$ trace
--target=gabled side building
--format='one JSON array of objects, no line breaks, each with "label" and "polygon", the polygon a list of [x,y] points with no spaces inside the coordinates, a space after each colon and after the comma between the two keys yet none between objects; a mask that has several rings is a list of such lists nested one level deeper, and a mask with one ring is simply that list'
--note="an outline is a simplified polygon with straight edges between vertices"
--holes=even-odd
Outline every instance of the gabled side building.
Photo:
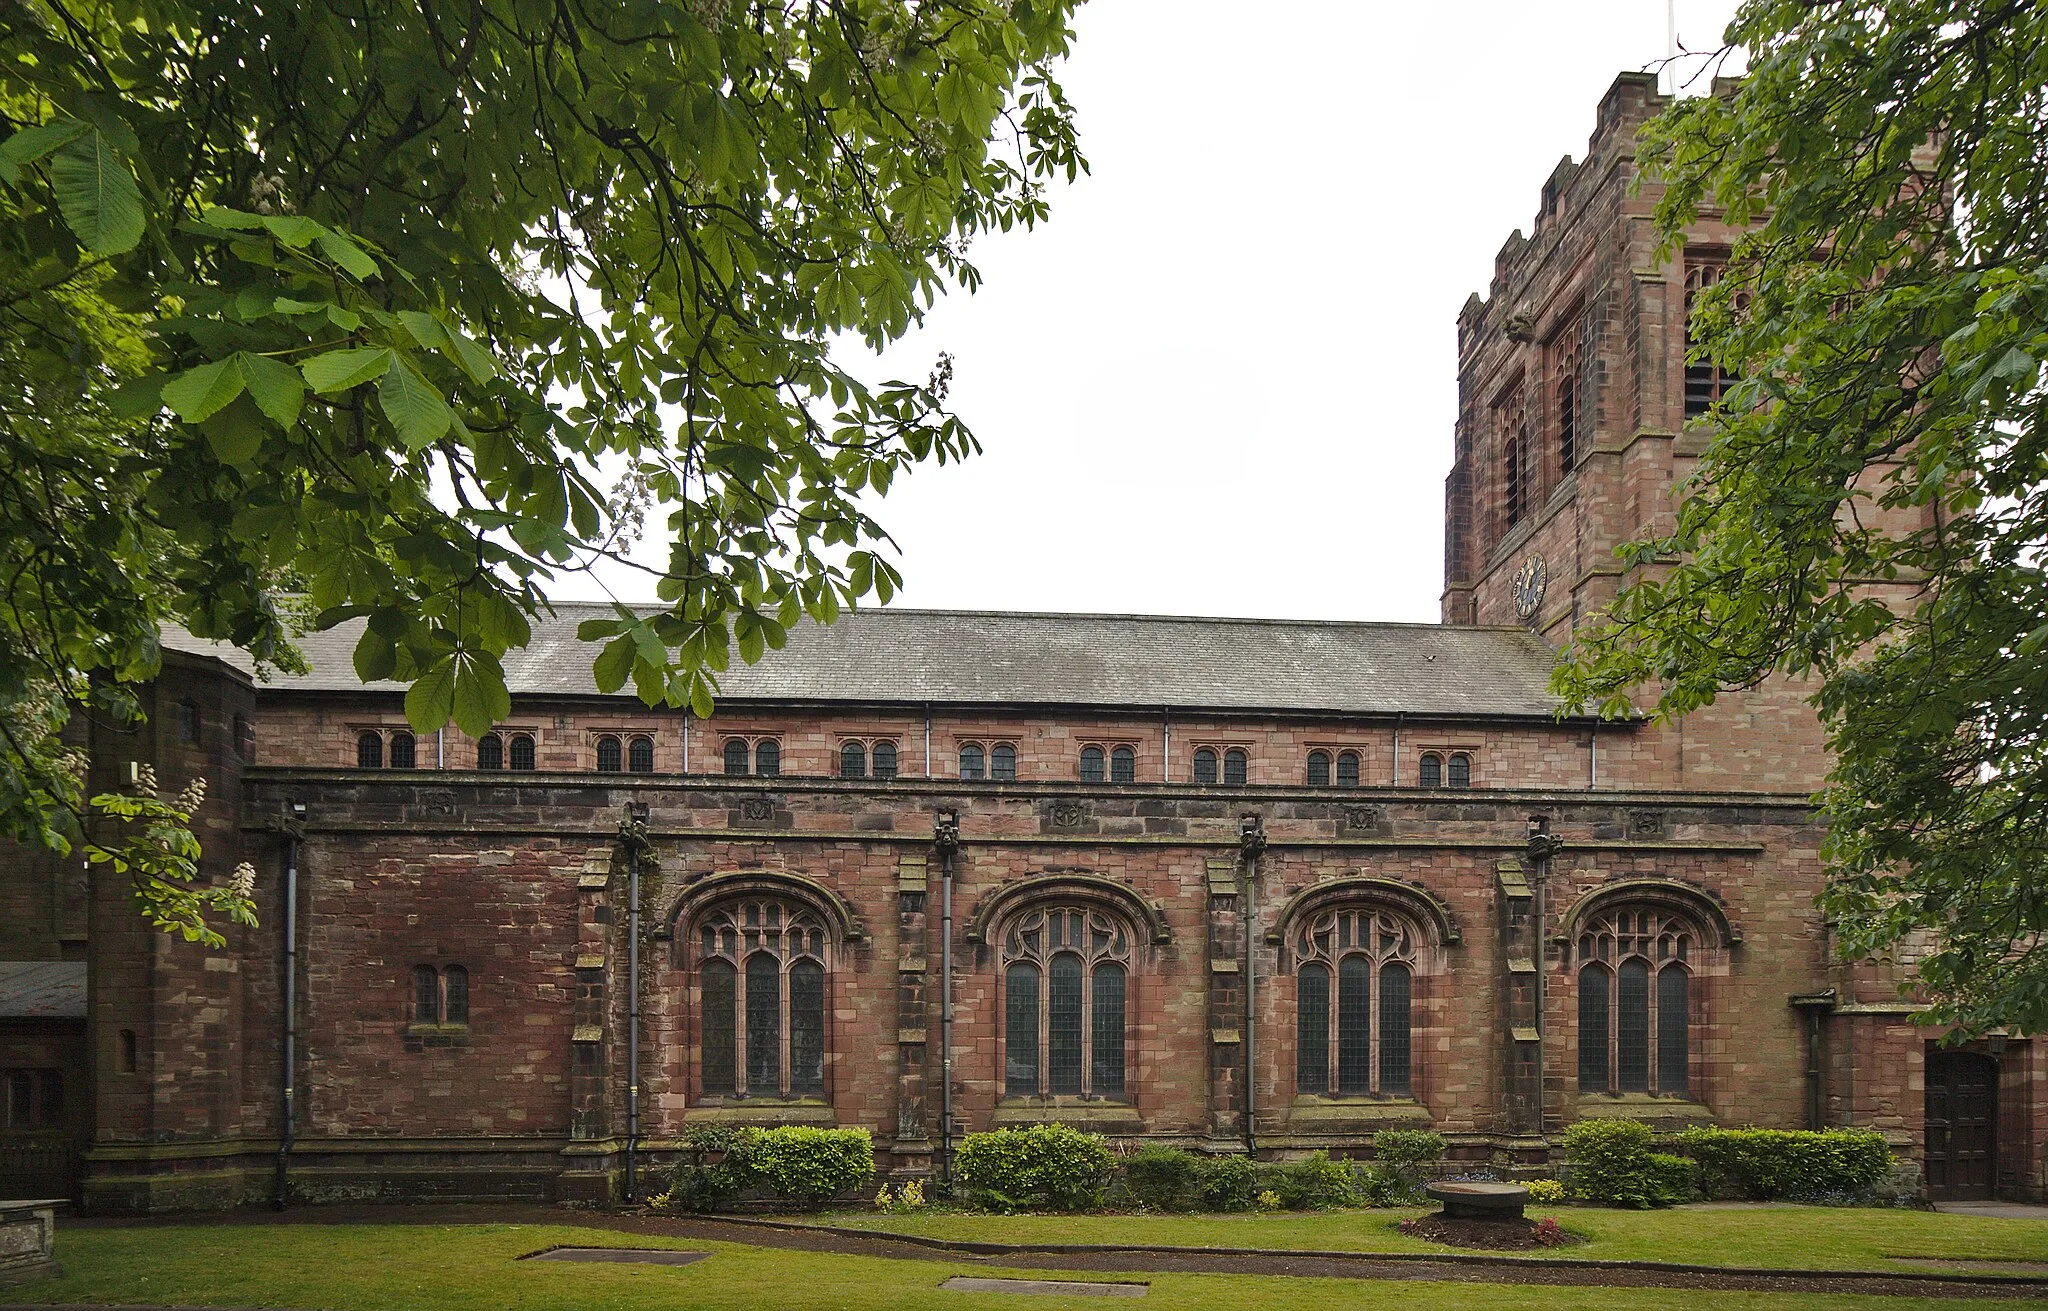
[{"label": "gabled side building", "polygon": [[1532,235],[1508,240],[1491,287],[1459,316],[1460,416],[1448,493],[1441,625],[878,610],[852,614],[731,675],[709,721],[596,691],[570,606],[509,661],[513,713],[482,738],[406,727],[400,687],[355,679],[350,628],[306,638],[311,674],[257,681],[230,654],[175,639],[146,731],[89,743],[100,786],[147,762],[170,787],[203,773],[208,868],[255,864],[262,921],[215,954],[152,932],[115,882],[17,854],[1,881],[0,989],[0,1192],[61,1147],[72,1188],[94,1210],[154,1210],[263,1201],[507,1198],[602,1203],[671,1157],[692,1126],[797,1123],[867,1127],[885,1170],[935,1171],[958,1133],[1047,1120],[1215,1152],[1368,1154],[1380,1129],[1431,1126],[1474,1163],[1539,1163],[1582,1117],[1632,1116],[1656,1124],[1871,1125],[1893,1137],[1904,1183],[1942,1197],[2043,1195],[2048,1054],[2022,1034],[1939,1049],[1885,966],[1837,963],[1818,911],[1821,831],[1806,802],[1827,761],[1801,688],[1771,685],[1669,726],[1560,717],[1545,687],[1556,650],[1626,582],[1613,548],[1666,522],[1721,377],[1684,361],[1687,292],[1714,277],[1730,235],[1705,222],[1680,260],[1658,263],[1648,229],[1654,191],[1632,196],[1634,131],[1659,107],[1653,78],[1623,74],[1603,99],[1586,159],[1552,174]]}]

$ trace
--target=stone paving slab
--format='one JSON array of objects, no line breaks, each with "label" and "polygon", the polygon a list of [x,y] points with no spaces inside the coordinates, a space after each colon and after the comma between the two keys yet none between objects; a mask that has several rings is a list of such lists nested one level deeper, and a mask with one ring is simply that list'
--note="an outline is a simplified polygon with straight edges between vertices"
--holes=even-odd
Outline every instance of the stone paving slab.
[{"label": "stone paving slab", "polygon": [[1144,1297],[1149,1291],[1149,1285],[1141,1283],[1112,1283],[954,1276],[942,1281],[940,1288],[953,1291],[1039,1295],[1121,1297]]},{"label": "stone paving slab", "polygon": [[1934,1204],[1934,1210],[1941,1213],[1991,1218],[2048,1220],[2048,1205],[2042,1205],[1997,1201],[1943,1202]]},{"label": "stone paving slab", "polygon": [[661,1249],[558,1247],[522,1256],[520,1260],[602,1263],[642,1263],[669,1266],[687,1266],[707,1258],[711,1253]]}]

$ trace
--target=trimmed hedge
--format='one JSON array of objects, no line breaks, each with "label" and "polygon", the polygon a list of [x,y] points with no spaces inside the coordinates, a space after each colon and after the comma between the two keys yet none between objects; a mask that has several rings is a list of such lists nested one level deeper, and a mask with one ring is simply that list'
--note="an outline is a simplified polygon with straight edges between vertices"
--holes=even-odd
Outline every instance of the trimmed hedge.
[{"label": "trimmed hedge", "polygon": [[963,1137],[955,1156],[955,1177],[976,1204],[990,1210],[1006,1212],[1023,1210],[1084,1211],[1101,1208],[1115,1162],[1105,1138],[1057,1124],[1047,1124],[972,1134]]},{"label": "trimmed hedge", "polygon": [[1686,1158],[1652,1153],[1653,1131],[1640,1121],[1620,1120],[1583,1120],[1567,1128],[1562,1141],[1572,1164],[1570,1187],[1575,1197],[1614,1206],[1641,1208],[1671,1205],[1693,1196],[1693,1163]]},{"label": "trimmed hedge", "polygon": [[685,1134],[687,1160],[671,1169],[667,1191],[651,1200],[658,1209],[713,1211],[750,1188],[762,1188],[782,1200],[813,1209],[852,1189],[864,1189],[874,1176],[873,1146],[869,1131],[859,1128],[823,1129],[804,1126],[729,1129],[721,1126],[697,1126]]},{"label": "trimmed hedge", "polygon": [[1708,1196],[1756,1200],[1867,1201],[1891,1174],[1892,1150],[1880,1132],[1864,1129],[1793,1130],[1693,1128],[1678,1135],[1678,1148],[1698,1165],[1702,1189]]}]

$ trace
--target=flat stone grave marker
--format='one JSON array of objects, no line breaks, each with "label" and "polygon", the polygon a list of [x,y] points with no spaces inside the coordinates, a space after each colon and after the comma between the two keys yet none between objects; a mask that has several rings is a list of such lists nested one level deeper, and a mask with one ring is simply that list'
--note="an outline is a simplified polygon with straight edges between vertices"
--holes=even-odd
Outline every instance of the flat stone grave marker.
[{"label": "flat stone grave marker", "polygon": [[705,1259],[711,1253],[661,1249],[602,1248],[559,1247],[523,1256],[522,1260],[610,1263],[643,1263],[670,1266],[686,1266]]},{"label": "flat stone grave marker", "polygon": [[1124,1297],[1144,1297],[1149,1291],[1149,1285],[1144,1283],[1092,1282],[954,1276],[942,1281],[940,1288],[953,1291],[1008,1293],[1032,1295]]}]

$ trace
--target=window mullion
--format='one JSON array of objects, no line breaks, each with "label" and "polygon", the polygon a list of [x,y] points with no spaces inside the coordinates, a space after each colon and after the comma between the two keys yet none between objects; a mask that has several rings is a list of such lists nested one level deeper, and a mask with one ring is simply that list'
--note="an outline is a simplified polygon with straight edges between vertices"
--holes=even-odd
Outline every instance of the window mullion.
[{"label": "window mullion", "polygon": [[[1380,1046],[1380,1011],[1379,962],[1375,956],[1366,955],[1369,964],[1367,1001],[1368,1015],[1368,1049],[1367,1053],[1368,1095],[1377,1096],[1381,1093],[1379,1060]],[[1376,932],[1376,921],[1368,921],[1367,932]]]},{"label": "window mullion", "polygon": [[[1092,1095],[1092,1069],[1094,1016],[1093,995],[1094,972],[1085,955],[1081,957],[1082,967],[1080,1020],[1081,1040],[1080,1063],[1080,1094],[1085,1098]],[[1090,930],[1084,919],[1082,932],[1085,936]]]},{"label": "window mullion", "polygon": [[733,1089],[727,1091],[730,1096],[743,1097],[747,1095],[749,1083],[748,1045],[748,1020],[747,972],[744,966],[744,957],[736,953],[733,1026],[735,1063]]},{"label": "window mullion", "polygon": [[[793,1077],[792,1005],[789,952],[785,949],[778,958],[779,972],[779,1024],[778,1043],[781,1057],[778,1075],[778,1089],[781,1096],[787,1098],[792,1095]],[[787,947],[788,939],[786,928],[782,943]]]},{"label": "window mullion", "polygon": [[1051,1029],[1049,999],[1051,953],[1045,953],[1035,958],[1039,966],[1038,973],[1037,996],[1039,1015],[1038,1033],[1039,1055],[1037,1090],[1041,1098],[1050,1097],[1050,1045]]},{"label": "window mullion", "polygon": [[1328,1046],[1328,1071],[1327,1096],[1341,1096],[1341,1085],[1339,1081],[1339,1065],[1340,1035],[1339,1018],[1341,1011],[1340,992],[1341,982],[1336,960],[1330,959],[1328,966],[1328,977],[1327,1026],[1329,1035]]}]

